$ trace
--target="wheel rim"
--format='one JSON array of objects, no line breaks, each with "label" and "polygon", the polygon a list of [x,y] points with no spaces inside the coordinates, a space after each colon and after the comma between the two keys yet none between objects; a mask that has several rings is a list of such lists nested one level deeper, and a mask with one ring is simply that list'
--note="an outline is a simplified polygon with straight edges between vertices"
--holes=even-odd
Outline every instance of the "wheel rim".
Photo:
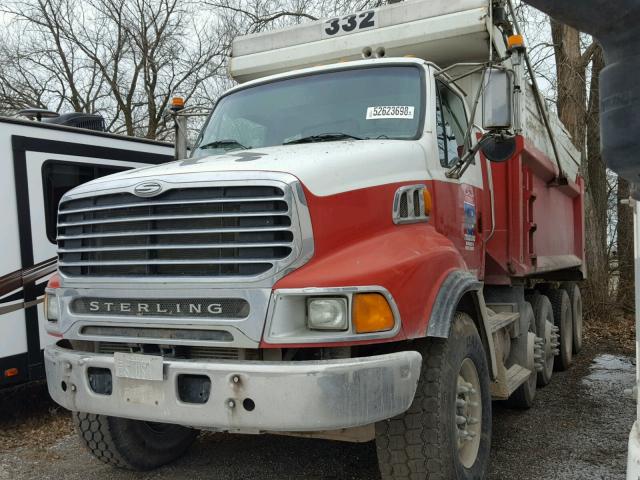
[{"label": "wheel rim", "polygon": [[457,436],[457,444],[459,460],[465,468],[471,468],[476,461],[480,444],[482,424],[482,407],[481,390],[478,372],[471,358],[465,358],[461,365],[457,381],[456,411],[455,420]]}]

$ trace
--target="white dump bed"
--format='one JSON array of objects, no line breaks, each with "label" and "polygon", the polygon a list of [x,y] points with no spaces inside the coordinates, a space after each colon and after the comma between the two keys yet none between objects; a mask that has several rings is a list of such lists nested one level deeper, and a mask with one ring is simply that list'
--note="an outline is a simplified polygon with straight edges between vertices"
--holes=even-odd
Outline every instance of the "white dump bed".
[{"label": "white dump bed", "polygon": [[[463,62],[487,62],[490,56],[490,46],[492,41],[498,56],[503,56],[506,51],[502,34],[492,23],[490,0],[409,0],[338,18],[315,21],[281,30],[238,37],[233,41],[229,70],[235,81],[243,82],[273,74],[314,66],[357,60],[384,52],[384,57],[412,56],[435,63],[441,67]],[[538,111],[532,89],[529,85],[524,91],[524,99],[520,113],[524,136],[551,159],[555,160],[550,140]],[[550,120],[558,148],[562,167],[570,179],[575,179],[580,161],[579,153],[573,146],[568,135],[555,115],[549,114]],[[461,80],[459,84],[468,95],[467,101],[471,104],[482,75],[476,74]],[[478,109],[475,124],[482,124]]]},{"label": "white dump bed", "polygon": [[333,30],[332,19],[316,21],[281,30],[238,37],[233,41],[229,70],[235,80],[241,82],[276,73],[322,64],[361,59],[365,50],[374,53],[383,47],[386,57],[394,57],[410,55],[432,61],[442,66],[465,61],[487,61],[489,53],[489,0],[410,0],[403,2],[382,7],[366,12],[357,12],[354,21],[356,26],[348,33],[343,27],[350,28],[348,16],[341,17],[338,23],[340,27],[335,34],[326,33]]}]

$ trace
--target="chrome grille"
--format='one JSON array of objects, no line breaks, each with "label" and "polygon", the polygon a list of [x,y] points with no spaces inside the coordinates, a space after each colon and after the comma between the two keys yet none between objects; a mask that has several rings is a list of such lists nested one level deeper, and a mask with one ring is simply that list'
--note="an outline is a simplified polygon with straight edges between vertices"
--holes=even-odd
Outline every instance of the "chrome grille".
[{"label": "chrome grille", "polygon": [[212,186],[193,188],[173,188],[153,198],[141,198],[129,192],[114,193],[64,200],[60,204],[58,219],[58,250],[60,271],[67,276],[86,276],[107,277],[111,276],[198,277],[253,277],[263,275],[275,270],[277,264],[285,263],[293,256],[295,239],[292,225],[291,200],[283,188],[266,185],[252,186]]}]

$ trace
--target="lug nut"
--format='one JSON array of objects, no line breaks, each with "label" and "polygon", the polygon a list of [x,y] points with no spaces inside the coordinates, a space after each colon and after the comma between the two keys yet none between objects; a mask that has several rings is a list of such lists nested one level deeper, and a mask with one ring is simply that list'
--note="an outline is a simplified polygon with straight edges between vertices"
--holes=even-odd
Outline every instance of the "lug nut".
[{"label": "lug nut", "polygon": [[227,404],[228,408],[233,409],[234,409],[236,405],[234,400],[228,400]]},{"label": "lug nut", "polygon": [[238,375],[234,375],[232,378],[232,382],[236,384],[240,383],[240,377]]}]

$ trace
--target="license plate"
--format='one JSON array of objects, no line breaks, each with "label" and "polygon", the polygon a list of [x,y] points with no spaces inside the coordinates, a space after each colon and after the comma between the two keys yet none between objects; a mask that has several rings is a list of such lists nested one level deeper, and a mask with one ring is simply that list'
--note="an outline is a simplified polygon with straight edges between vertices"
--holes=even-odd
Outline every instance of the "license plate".
[{"label": "license plate", "polygon": [[163,357],[159,356],[126,353],[114,352],[115,370],[115,377],[143,380],[163,381]]}]

